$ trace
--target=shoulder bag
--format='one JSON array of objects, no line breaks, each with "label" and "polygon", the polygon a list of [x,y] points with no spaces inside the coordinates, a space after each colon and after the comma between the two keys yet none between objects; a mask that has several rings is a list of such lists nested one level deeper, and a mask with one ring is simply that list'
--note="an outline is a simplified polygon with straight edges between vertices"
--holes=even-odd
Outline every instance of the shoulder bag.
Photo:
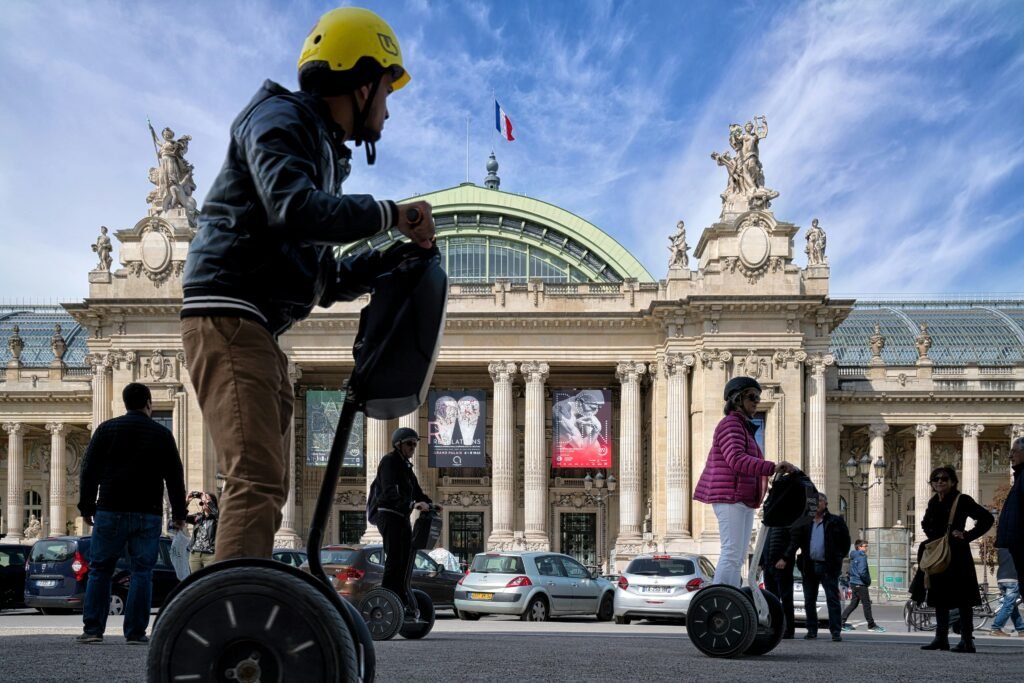
[{"label": "shoulder bag", "polygon": [[946,531],[942,536],[925,543],[919,567],[925,575],[926,581],[932,576],[944,573],[950,565],[952,557],[950,543],[950,531],[959,500],[960,494],[956,498],[952,507]]}]

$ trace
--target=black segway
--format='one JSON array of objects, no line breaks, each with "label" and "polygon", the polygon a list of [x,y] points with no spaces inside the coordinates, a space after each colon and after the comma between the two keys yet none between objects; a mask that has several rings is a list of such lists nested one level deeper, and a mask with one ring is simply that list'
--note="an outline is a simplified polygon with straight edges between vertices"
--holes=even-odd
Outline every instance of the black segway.
[{"label": "black segway", "polygon": [[310,528],[307,545],[310,574],[269,559],[240,559],[217,563],[188,577],[174,589],[156,619],[147,664],[149,683],[180,681],[240,681],[246,683],[296,681],[326,683],[371,682],[375,675],[375,657],[372,637],[361,614],[335,591],[321,564],[320,550],[352,424],[359,410],[376,419],[389,419],[413,412],[424,402],[437,356],[444,324],[448,288],[438,249],[424,250],[406,243],[393,246],[385,255],[397,266],[374,280],[372,301],[362,312],[353,351],[355,361]]},{"label": "black segway", "polygon": [[745,655],[757,656],[768,653],[780,643],[786,625],[782,604],[778,597],[758,586],[757,570],[767,537],[766,530],[773,527],[790,526],[802,516],[813,516],[817,505],[817,492],[807,476],[800,471],[774,477],[772,489],[763,507],[763,519],[756,538],[754,551],[748,566],[747,586],[741,588],[722,584],[713,584],[700,589],[693,597],[687,610],[686,629],[691,642],[704,654],[712,657],[729,658]]}]

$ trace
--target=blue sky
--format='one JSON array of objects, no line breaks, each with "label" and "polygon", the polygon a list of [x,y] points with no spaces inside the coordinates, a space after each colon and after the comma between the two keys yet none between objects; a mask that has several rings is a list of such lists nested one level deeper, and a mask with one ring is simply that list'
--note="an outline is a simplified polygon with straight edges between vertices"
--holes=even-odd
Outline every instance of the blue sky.
[{"label": "blue sky", "polygon": [[[487,155],[495,149],[503,189],[555,203],[595,223],[633,252],[657,279],[667,272],[666,238],[684,218],[691,245],[718,216],[726,175],[708,156],[727,149],[727,125],[766,113],[770,133],[760,146],[767,184],[781,193],[772,206],[778,219],[806,227],[815,216],[828,233],[833,293],[871,294],[1021,292],[1024,206],[1024,6],[1023,2],[677,2],[365,1],[396,28],[413,81],[389,100],[391,114],[374,168],[367,170],[360,151],[346,190],[395,199],[452,186],[466,180],[466,116],[470,116],[470,180],[482,184]],[[3,246],[0,301],[75,300],[87,295],[86,273],[96,262],[89,247],[104,224],[116,232],[144,217],[153,153],[145,118],[193,137],[188,158],[194,165],[200,201],[223,161],[230,121],[266,77],[295,88],[295,61],[305,34],[331,2],[146,2],[7,0],[0,16],[0,232]],[[513,121],[517,140],[504,143],[493,129],[493,91]],[[803,264],[803,233],[797,235],[796,262]]]}]

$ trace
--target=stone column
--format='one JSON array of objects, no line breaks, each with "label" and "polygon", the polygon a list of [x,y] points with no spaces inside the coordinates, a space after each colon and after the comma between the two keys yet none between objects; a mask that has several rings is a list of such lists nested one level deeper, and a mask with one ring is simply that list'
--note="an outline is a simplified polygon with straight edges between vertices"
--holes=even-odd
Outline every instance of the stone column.
[{"label": "stone column", "polygon": [[884,473],[880,480],[876,480],[874,464],[878,459],[884,457],[884,436],[889,430],[889,426],[885,424],[874,424],[869,426],[870,438],[870,456],[872,467],[869,480],[873,485],[869,488],[868,497],[868,528],[880,528],[885,526],[885,491],[886,487]]},{"label": "stone column", "polygon": [[[380,461],[391,449],[387,421],[373,418],[366,418],[366,445],[365,449],[366,469],[366,489],[367,495],[373,481],[376,477]],[[361,543],[382,543],[382,538],[376,526],[368,524],[366,531],[361,539]]]},{"label": "stone column", "polygon": [[[629,362],[618,363],[616,375],[622,385],[621,394],[619,431],[620,439],[619,483],[620,499],[620,511],[619,536],[615,545],[620,547],[630,542],[635,543],[642,538],[643,501],[641,493],[641,457],[640,412],[640,378],[646,371],[645,363]],[[617,549],[617,554],[623,552]]]},{"label": "stone column", "polygon": [[959,474],[960,480],[960,490],[969,495],[977,501],[979,496],[979,458],[978,435],[984,431],[984,424],[965,424],[958,428],[958,433],[963,437],[962,452],[963,450],[962,470]]},{"label": "stone column", "polygon": [[104,422],[112,418],[112,406],[111,402],[112,386],[112,367],[113,359],[111,354],[94,354],[91,358],[93,371],[92,394],[92,430],[96,429]]},{"label": "stone column", "polygon": [[820,490],[827,490],[826,473],[827,461],[826,438],[826,388],[825,377],[826,367],[835,363],[832,354],[815,354],[807,359],[806,366],[808,371],[806,380],[807,414],[808,475]]},{"label": "stone column", "polygon": [[550,370],[548,363],[531,361],[522,364],[520,368],[526,382],[525,401],[525,437],[524,488],[525,538],[529,550],[545,551],[550,550],[550,539],[547,532],[546,523],[549,509],[548,500],[548,474],[549,468],[545,445],[545,382]]},{"label": "stone column", "polygon": [[19,543],[23,537],[23,453],[25,426],[21,423],[6,423],[2,426],[8,434],[7,508],[7,533],[3,540],[13,543]]},{"label": "stone column", "polygon": [[666,505],[667,521],[666,542],[691,538],[690,517],[691,484],[690,479],[690,436],[689,421],[690,413],[688,375],[695,362],[694,355],[670,354],[665,359],[664,367],[667,378],[666,483]]},{"label": "stone column", "polygon": [[[275,547],[301,548],[305,545],[301,537],[295,528],[296,510],[296,491],[298,487],[296,480],[296,446],[295,417],[294,410],[285,443],[286,451],[289,459],[288,468],[288,480],[289,484],[286,502],[282,512],[282,522],[280,528],[275,535]],[[297,384],[302,374],[301,368],[297,364],[289,362],[288,367],[288,376],[294,388],[294,393],[296,397],[300,395]]]},{"label": "stone column", "polygon": [[44,530],[49,535],[62,535],[67,533],[66,524],[66,482],[67,478],[66,467],[66,425],[62,423],[47,423],[46,428],[51,434],[50,484],[49,503],[49,528]]},{"label": "stone column", "polygon": [[[421,471],[420,462],[421,457],[426,448],[426,440],[421,441],[416,453],[411,460],[414,472],[422,488],[426,488]],[[411,413],[401,416],[398,421],[398,426],[413,429],[418,435],[420,431],[419,424],[419,408]]]},{"label": "stone column", "polygon": [[514,510],[515,449],[514,415],[512,395],[512,379],[516,371],[515,363],[503,361],[489,363],[488,369],[494,383],[492,439],[492,506],[493,520],[491,532],[487,542],[488,549],[506,549],[511,547],[513,536]]},{"label": "stone column", "polygon": [[921,524],[932,494],[929,480],[929,476],[932,469],[931,462],[931,436],[936,430],[936,424],[917,424],[915,428],[916,437],[915,452],[915,475],[914,479],[915,511],[915,527],[913,531],[916,543],[924,539]]}]

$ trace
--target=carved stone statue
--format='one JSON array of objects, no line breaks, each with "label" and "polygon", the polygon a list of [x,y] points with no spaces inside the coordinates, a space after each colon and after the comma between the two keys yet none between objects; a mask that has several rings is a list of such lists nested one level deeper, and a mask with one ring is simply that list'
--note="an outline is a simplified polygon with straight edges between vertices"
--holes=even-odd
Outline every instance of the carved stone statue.
[{"label": "carved stone statue", "polygon": [[15,324],[12,329],[7,341],[7,345],[13,361],[20,362],[20,357],[24,347],[24,342],[20,335],[20,329],[19,325]]},{"label": "carved stone statue", "polygon": [[932,339],[928,331],[927,323],[922,323],[920,326],[920,334],[916,337],[915,342],[920,361],[928,358],[928,352],[932,345]]},{"label": "carved stone statue", "polygon": [[871,350],[872,360],[881,360],[881,353],[885,345],[885,338],[881,333],[880,324],[876,322],[874,328],[874,332],[869,339],[869,346]]},{"label": "carved stone statue", "polygon": [[112,249],[112,244],[108,234],[108,230],[106,226],[101,226],[100,233],[96,241],[92,246],[92,251],[98,254],[99,260],[96,271],[109,271],[112,261],[111,255]]},{"label": "carved stone statue", "polygon": [[147,200],[158,213],[165,212],[178,207],[185,208],[190,225],[195,225],[195,218],[197,214],[197,204],[192,195],[196,187],[193,177],[193,166],[185,159],[191,136],[185,135],[175,140],[174,131],[169,128],[164,128],[159,139],[151,123],[150,129],[158,161],[158,166],[149,170],[149,179],[157,188],[147,196]]},{"label": "carved stone statue", "polygon": [[677,224],[677,230],[675,234],[669,237],[670,244],[668,248],[670,252],[669,264],[670,268],[688,268],[688,253],[689,247],[686,241],[686,235],[684,221],[680,220]]},{"label": "carved stone statue", "polygon": [[34,515],[32,515],[28,525],[24,530],[23,535],[25,540],[35,539],[39,539],[43,537],[43,533],[42,526],[38,518]]},{"label": "carved stone statue", "polygon": [[62,330],[60,324],[55,324],[53,334],[51,338],[51,348],[55,358],[55,360],[61,361],[66,353],[67,345],[62,335]]},{"label": "carved stone statue", "polygon": [[737,213],[752,209],[766,209],[770,207],[770,202],[778,196],[778,192],[765,187],[763,169],[759,156],[759,142],[767,136],[768,131],[766,116],[755,116],[752,120],[741,126],[735,123],[730,125],[729,143],[735,154],[735,159],[728,153],[712,153],[711,157],[719,165],[725,167],[728,173],[728,180],[726,190],[722,195],[723,203],[723,213]]},{"label": "carved stone statue", "polygon": [[805,250],[808,265],[824,265],[828,262],[825,255],[826,241],[827,240],[825,231],[819,227],[819,222],[816,217],[812,222],[811,228],[807,232],[806,237],[807,243]]}]

